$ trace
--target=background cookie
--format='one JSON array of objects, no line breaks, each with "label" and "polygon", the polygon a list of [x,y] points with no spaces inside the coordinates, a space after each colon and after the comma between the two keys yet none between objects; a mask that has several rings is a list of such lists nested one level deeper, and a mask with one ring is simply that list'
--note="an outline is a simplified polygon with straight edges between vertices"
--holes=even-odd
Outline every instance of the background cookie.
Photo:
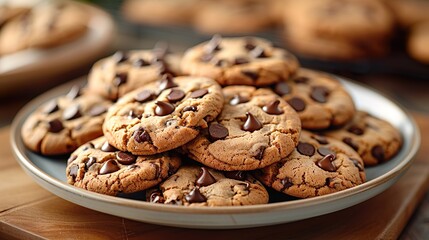
[{"label": "background cookie", "polygon": [[407,48],[409,55],[415,59],[424,63],[429,64],[429,48],[427,47],[429,42],[429,21],[415,25],[410,29],[410,33],[407,44]]},{"label": "background cookie", "polygon": [[196,137],[200,130],[207,127],[207,123],[214,119],[220,113],[223,103],[223,97],[220,86],[212,79],[200,77],[179,77],[173,78],[169,75],[164,75],[163,79],[158,82],[145,85],[138,89],[123,96],[115,105],[111,107],[106,118],[103,128],[104,133],[109,143],[121,150],[131,152],[138,155],[148,155],[163,152],[181,146]]},{"label": "background cookie", "polygon": [[269,197],[267,191],[259,182],[249,175],[243,172],[223,173],[206,167],[190,166],[183,166],[178,171],[165,181],[159,185],[159,189],[153,189],[147,192],[147,199],[149,202],[190,206],[237,206],[261,204],[268,203]]},{"label": "background cookie", "polygon": [[180,56],[175,54],[168,53],[168,49],[164,47],[160,48],[155,48],[152,50],[137,50],[126,52],[117,52],[113,55],[107,58],[101,60],[94,64],[89,75],[88,84],[91,91],[109,99],[115,100],[127,93],[147,83],[156,81],[163,75],[161,74],[169,73],[173,75],[181,75],[179,68],[180,60]]},{"label": "background cookie", "polygon": [[339,191],[356,186],[365,182],[366,175],[365,174],[363,161],[355,151],[340,141],[308,132],[304,130],[301,134],[300,141],[296,149],[287,157],[277,163],[260,170],[254,171],[255,177],[265,184],[279,191],[295,197],[304,198],[319,196]]},{"label": "background cookie", "polygon": [[148,156],[138,156],[125,152],[120,151],[109,145],[104,136],[87,143],[71,154],[66,171],[68,183],[77,187],[83,188],[90,191],[111,195],[115,195],[118,193],[130,193],[140,191],[154,186],[175,172],[179,167],[181,163],[180,158],[171,154],[163,154]]},{"label": "background cookie", "polygon": [[181,63],[181,68],[184,73],[192,75],[209,77],[214,79],[222,85],[249,85],[260,86],[275,83],[288,78],[296,71],[299,66],[297,59],[293,55],[282,49],[273,47],[272,43],[266,40],[254,37],[228,38],[222,38],[216,34],[211,40],[200,44],[187,50],[185,53]]},{"label": "background cookie", "polygon": [[23,141],[27,147],[33,151],[48,155],[63,154],[71,152],[84,143],[102,135],[102,126],[107,110],[111,106],[111,102],[100,97],[89,93],[85,94],[86,90],[81,89],[75,85],[66,96],[61,96],[44,104],[32,113],[27,119],[23,126],[21,133]]},{"label": "background cookie", "polygon": [[351,120],[355,112],[354,104],[351,97],[337,80],[327,74],[307,69],[301,68],[295,76],[290,80],[281,82],[273,85],[273,90],[293,107],[298,114],[301,120],[302,127],[306,129],[325,129],[329,127],[341,126]]},{"label": "background cookie", "polygon": [[386,121],[382,120],[370,115],[367,113],[362,111],[358,111],[351,122],[350,122],[341,129],[323,132],[325,135],[340,140],[347,144],[359,153],[366,165],[375,165],[391,159],[399,150],[402,144],[402,139],[398,130],[394,128],[391,124]]},{"label": "background cookie", "polygon": [[41,4],[34,8],[27,14],[25,14],[5,24],[0,33],[0,54],[6,54],[32,47],[41,48],[53,47],[73,40],[83,35],[86,31],[89,17],[86,11],[77,6],[71,4],[50,2]]},{"label": "background cookie", "polygon": [[407,28],[412,26],[412,25],[426,21],[429,21],[429,2],[425,0],[385,0],[384,3],[389,6],[394,16],[396,21],[403,27]]},{"label": "background cookie", "polygon": [[193,159],[215,169],[228,171],[239,170],[252,170],[265,167],[276,162],[285,157],[293,150],[297,143],[301,127],[299,118],[294,110],[284,101],[270,90],[266,89],[259,89],[249,86],[231,86],[223,89],[225,97],[225,103],[222,111],[215,121],[209,124],[208,130],[203,132],[195,139],[183,147],[188,156]]}]

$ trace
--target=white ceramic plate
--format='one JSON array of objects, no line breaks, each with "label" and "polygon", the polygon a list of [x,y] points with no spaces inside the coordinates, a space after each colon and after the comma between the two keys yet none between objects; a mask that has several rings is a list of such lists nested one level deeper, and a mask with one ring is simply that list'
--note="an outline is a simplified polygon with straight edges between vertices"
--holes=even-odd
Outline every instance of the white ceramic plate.
[{"label": "white ceramic plate", "polygon": [[62,159],[47,158],[29,151],[24,146],[20,134],[20,130],[25,120],[32,111],[44,102],[54,97],[67,92],[72,84],[68,84],[52,90],[35,99],[26,105],[17,115],[12,126],[11,141],[14,154],[22,167],[37,183],[58,196],[79,205],[102,212],[143,222],[180,227],[195,228],[230,229],[270,225],[300,220],[337,211],[354,205],[364,201],[382,192],[392,185],[408,169],[419,146],[420,140],[419,132],[414,121],[405,110],[390,100],[375,91],[356,83],[340,79],[351,93],[359,109],[365,110],[376,116],[388,121],[401,131],[404,140],[404,144],[398,155],[390,161],[375,167],[367,168],[367,182],[356,187],[332,194],[308,199],[302,199],[251,206],[229,207],[188,207],[147,203],[139,200],[108,196],[87,191],[67,184],[65,174],[66,158]]},{"label": "white ceramic plate", "polygon": [[88,4],[79,3],[71,0],[69,4],[77,5],[89,13],[90,18],[87,25],[88,29],[84,35],[73,41],[62,45],[47,49],[30,49],[24,50],[11,54],[0,56],[0,96],[26,88],[30,88],[36,84],[43,84],[64,73],[70,73],[71,71],[86,67],[105,54],[113,40],[114,32],[114,24],[112,18],[102,10],[98,8]]}]

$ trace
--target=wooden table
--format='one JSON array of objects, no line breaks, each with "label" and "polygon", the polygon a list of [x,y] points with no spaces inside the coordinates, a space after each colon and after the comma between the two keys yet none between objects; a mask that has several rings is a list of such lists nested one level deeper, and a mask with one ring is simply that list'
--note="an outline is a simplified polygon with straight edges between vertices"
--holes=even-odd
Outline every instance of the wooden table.
[{"label": "wooden table", "polygon": [[168,227],[137,222],[105,214],[84,208],[64,200],[39,187],[20,167],[12,155],[9,143],[9,125],[0,129],[0,204],[0,238],[35,239],[40,238],[59,239],[162,239],[201,239],[205,238],[230,239],[262,239],[266,238],[275,239],[377,239],[393,239],[398,237],[418,204],[426,193],[429,185],[429,136],[429,114],[413,113],[421,129],[423,138],[422,146],[412,166],[400,180],[390,188],[381,194],[367,201],[347,209],[326,215],[296,222],[260,228],[233,230],[197,230]]}]

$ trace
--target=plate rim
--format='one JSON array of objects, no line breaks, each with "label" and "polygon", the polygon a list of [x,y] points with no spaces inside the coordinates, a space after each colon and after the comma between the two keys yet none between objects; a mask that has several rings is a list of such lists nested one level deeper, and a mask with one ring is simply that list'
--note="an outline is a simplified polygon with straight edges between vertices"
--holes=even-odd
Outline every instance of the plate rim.
[{"label": "plate rim", "polygon": [[[26,104],[16,115],[11,126],[10,142],[13,154],[18,162],[25,171],[29,171],[33,177],[37,177],[47,183],[75,195],[93,200],[126,207],[137,208],[150,211],[161,211],[166,213],[205,214],[215,215],[230,214],[243,214],[267,212],[279,209],[283,210],[300,208],[317,204],[326,204],[343,199],[348,198],[381,185],[403,174],[411,165],[417,152],[420,147],[421,141],[420,130],[414,119],[407,109],[402,106],[401,104],[382,93],[372,87],[366,85],[347,78],[331,74],[342,82],[364,88],[373,92],[389,101],[405,114],[412,127],[413,135],[410,145],[410,149],[399,163],[386,173],[376,178],[357,186],[337,192],[317,197],[281,202],[255,205],[245,206],[232,206],[212,207],[196,206],[191,208],[180,206],[155,204],[147,202],[110,196],[74,187],[51,176],[38,167],[25,155],[22,142],[18,143],[21,137],[19,127],[23,124],[26,115],[28,115],[34,107],[51,98],[57,93],[67,89],[75,83],[82,82],[82,78],[63,84],[43,93]],[[48,188],[47,190],[58,196]],[[370,197],[371,198],[379,194],[378,193]]]}]

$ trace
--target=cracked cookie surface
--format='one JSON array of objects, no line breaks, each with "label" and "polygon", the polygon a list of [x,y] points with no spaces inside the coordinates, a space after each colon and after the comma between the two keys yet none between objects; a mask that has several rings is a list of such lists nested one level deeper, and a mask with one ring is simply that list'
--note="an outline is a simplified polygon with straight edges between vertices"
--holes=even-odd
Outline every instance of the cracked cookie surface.
[{"label": "cracked cookie surface", "polygon": [[102,135],[102,126],[106,112],[113,103],[96,95],[88,93],[86,89],[81,89],[77,86],[74,86],[67,95],[61,96],[51,100],[45,103],[33,112],[27,119],[22,127],[21,134],[24,144],[33,151],[46,155],[53,155],[70,153],[85,142],[96,138]]},{"label": "cracked cookie surface", "polygon": [[68,161],[68,165],[66,169],[67,179],[68,183],[77,187],[102,194],[115,195],[119,193],[130,193],[140,191],[154,186],[172,174],[176,172],[181,163],[181,159],[169,153],[147,156],[137,156],[130,153],[120,151],[109,144],[104,137],[100,137],[79,147],[76,151],[72,153]]},{"label": "cracked cookie surface", "polygon": [[217,82],[211,79],[202,77],[178,77],[174,78],[169,75],[164,75],[160,81],[148,84],[138,89],[123,96],[115,105],[110,108],[103,127],[103,131],[110,144],[121,150],[130,152],[139,155],[149,155],[162,152],[176,148],[186,143],[196,137],[201,129],[207,128],[207,124],[214,119],[221,111],[223,104],[223,97],[221,89]]},{"label": "cracked cookie surface", "polygon": [[191,166],[183,166],[174,174],[162,183],[157,188],[146,191],[147,202],[191,206],[237,206],[263,204],[268,203],[269,197],[268,193],[262,184],[245,172],[223,172],[214,170],[207,167]]},{"label": "cracked cookie surface", "polygon": [[249,86],[230,86],[223,89],[225,100],[224,106],[221,113],[214,122],[210,123],[207,131],[204,131],[196,138],[183,147],[188,156],[193,159],[215,169],[228,171],[239,170],[252,170],[264,167],[274,163],[287,156],[296,146],[301,128],[299,117],[296,113],[285,101],[268,89],[259,89]]},{"label": "cracked cookie surface", "polygon": [[327,136],[337,139],[347,144],[359,153],[366,165],[375,165],[389,160],[397,154],[402,145],[402,139],[399,131],[388,122],[370,115],[366,112],[362,111],[358,111],[350,122],[341,129],[323,132]]},{"label": "cracked cookie surface", "polygon": [[182,75],[179,68],[181,56],[177,54],[168,53],[166,46],[155,48],[152,50],[136,50],[125,52],[120,51],[109,57],[103,59],[94,64],[89,75],[88,81],[88,85],[91,91],[109,99],[115,100],[146,83],[157,81],[164,73],[169,73],[173,75]]},{"label": "cracked cookie surface", "polygon": [[364,163],[358,154],[345,144],[337,140],[305,131],[301,133],[300,141],[296,149],[287,157],[277,163],[262,169],[254,171],[254,176],[264,184],[276,190],[295,197],[306,198],[324,195],[336,192],[359,185],[365,182],[366,176],[364,170]]},{"label": "cracked cookie surface", "polygon": [[343,86],[336,79],[329,75],[319,72],[301,68],[298,72],[292,79],[275,84],[272,88],[275,92],[285,100],[295,109],[299,116],[304,129],[319,130],[343,125],[347,122],[352,119],[356,110],[352,99]]},{"label": "cracked cookie surface", "polygon": [[261,86],[275,83],[288,78],[296,72],[299,66],[297,59],[291,54],[283,49],[273,47],[272,43],[263,39],[253,37],[231,38],[225,38],[215,35],[211,40],[200,44],[187,50],[185,53],[181,63],[181,68],[183,72],[191,75],[211,77],[223,85],[246,85]]}]

